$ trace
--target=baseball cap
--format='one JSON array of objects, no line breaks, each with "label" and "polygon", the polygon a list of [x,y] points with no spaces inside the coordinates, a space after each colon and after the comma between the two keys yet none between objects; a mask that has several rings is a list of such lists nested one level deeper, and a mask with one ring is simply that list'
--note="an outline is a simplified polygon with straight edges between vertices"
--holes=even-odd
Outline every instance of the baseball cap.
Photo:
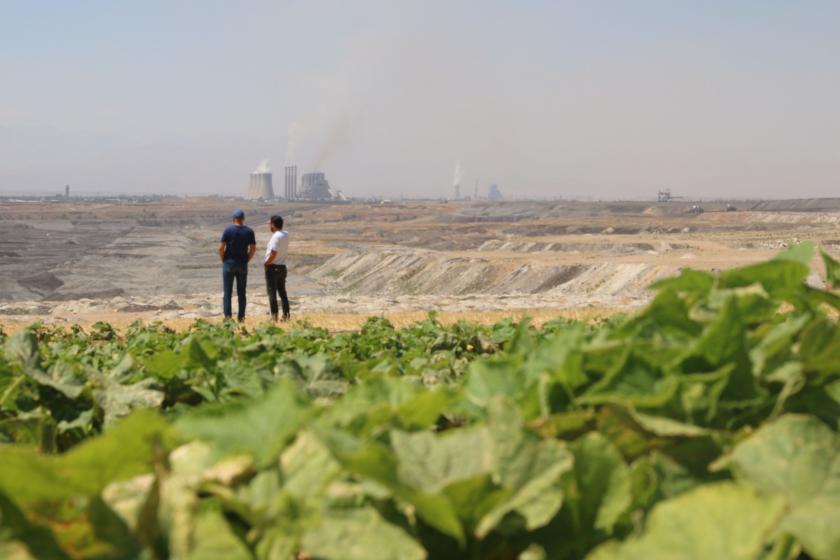
[{"label": "baseball cap", "polygon": [[243,210],[239,209],[236,209],[232,214],[232,218],[237,219],[244,219],[245,215]]}]

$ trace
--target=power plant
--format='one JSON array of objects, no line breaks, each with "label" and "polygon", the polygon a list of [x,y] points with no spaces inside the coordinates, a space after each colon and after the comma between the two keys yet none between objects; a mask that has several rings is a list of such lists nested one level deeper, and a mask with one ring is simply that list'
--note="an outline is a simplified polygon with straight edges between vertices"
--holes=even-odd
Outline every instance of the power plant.
[{"label": "power plant", "polygon": [[[331,188],[323,172],[316,172],[306,173],[301,176],[301,182],[298,186],[298,168],[294,165],[287,165],[284,169],[284,185],[283,198],[288,201],[299,200],[315,200],[319,201],[346,200],[341,192]],[[268,166],[268,162],[264,160],[250,176],[246,198],[252,200],[271,200],[275,199],[272,181],[272,175]]]},{"label": "power plant", "polygon": [[272,182],[272,175],[268,166],[267,160],[263,160],[255,171],[250,174],[250,179],[248,188],[246,198],[253,200],[260,200],[258,199],[269,200],[274,199],[274,194]]}]

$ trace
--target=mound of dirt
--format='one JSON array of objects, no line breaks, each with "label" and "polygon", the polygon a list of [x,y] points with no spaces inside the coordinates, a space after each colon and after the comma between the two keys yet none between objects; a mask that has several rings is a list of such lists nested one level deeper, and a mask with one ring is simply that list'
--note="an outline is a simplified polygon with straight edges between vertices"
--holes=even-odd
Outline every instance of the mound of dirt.
[{"label": "mound of dirt", "polygon": [[42,292],[51,292],[62,286],[64,282],[52,273],[45,271],[32,275],[24,276],[18,279],[17,281],[19,285],[28,289],[36,290]]},{"label": "mound of dirt", "polygon": [[611,296],[622,293],[635,297],[640,295],[653,280],[675,272],[676,267],[672,266],[614,262],[583,264],[564,264],[449,256],[431,251],[407,251],[394,249],[364,252],[348,252],[334,256],[321,266],[310,272],[309,276],[326,284],[332,293],[374,296],[418,295],[525,294],[563,293],[586,297],[600,294]]}]

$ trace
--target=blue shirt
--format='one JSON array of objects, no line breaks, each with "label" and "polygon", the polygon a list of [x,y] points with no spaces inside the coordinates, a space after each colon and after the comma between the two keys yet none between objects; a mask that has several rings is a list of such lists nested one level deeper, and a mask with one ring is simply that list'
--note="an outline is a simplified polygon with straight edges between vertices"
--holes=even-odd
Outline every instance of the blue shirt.
[{"label": "blue shirt", "polygon": [[254,231],[249,227],[242,225],[231,225],[226,228],[222,234],[221,241],[226,243],[223,262],[233,262],[241,264],[247,264],[249,246],[256,244]]}]

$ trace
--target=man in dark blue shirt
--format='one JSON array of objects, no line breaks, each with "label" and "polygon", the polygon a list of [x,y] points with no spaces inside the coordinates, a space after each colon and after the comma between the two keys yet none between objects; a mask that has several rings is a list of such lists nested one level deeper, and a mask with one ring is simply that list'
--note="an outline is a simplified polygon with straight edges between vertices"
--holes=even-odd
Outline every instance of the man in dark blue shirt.
[{"label": "man in dark blue shirt", "polygon": [[223,287],[224,291],[223,302],[224,315],[226,319],[232,318],[232,295],[234,279],[236,283],[238,303],[238,313],[237,317],[240,322],[245,319],[247,271],[248,264],[256,252],[256,244],[254,230],[244,225],[245,216],[243,210],[235,210],[232,215],[233,223],[224,230],[218,252],[223,264]]}]

